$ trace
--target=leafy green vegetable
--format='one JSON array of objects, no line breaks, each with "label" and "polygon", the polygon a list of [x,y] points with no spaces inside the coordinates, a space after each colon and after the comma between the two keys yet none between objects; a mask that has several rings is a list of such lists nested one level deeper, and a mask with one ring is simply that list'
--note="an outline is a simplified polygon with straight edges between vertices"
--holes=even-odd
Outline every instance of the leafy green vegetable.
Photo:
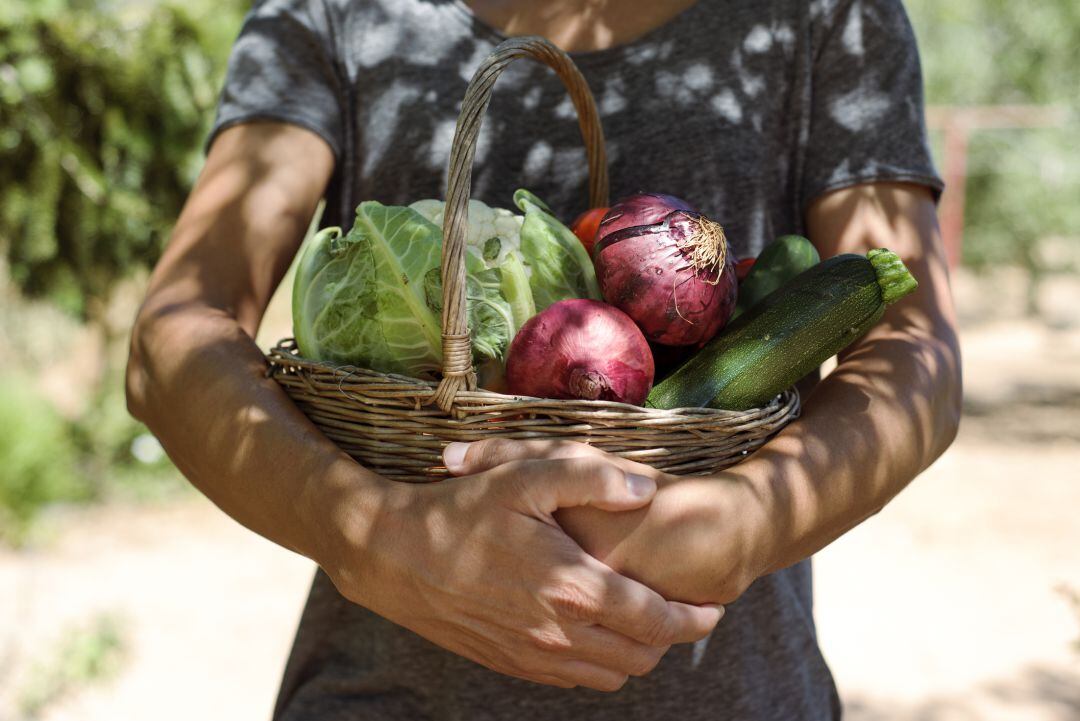
[{"label": "leafy green vegetable", "polygon": [[[531,316],[558,301],[573,298],[601,298],[591,259],[572,231],[560,222],[545,203],[528,190],[520,189],[514,193],[514,202],[525,215],[519,216],[506,209],[492,208],[477,200],[470,200],[466,244],[480,253],[489,267],[500,267],[503,271],[504,295],[515,308],[515,320],[517,329]],[[410,206],[441,228],[445,209],[444,202],[435,200],[420,200]],[[531,293],[525,293],[526,283]]]},{"label": "leafy green vegetable", "polygon": [[[445,203],[434,200],[420,200],[407,207],[384,206],[374,201],[360,203],[353,228],[345,236],[338,227],[321,231],[304,246],[294,283],[293,304],[294,334],[303,357],[415,376],[431,376],[442,368],[441,321],[442,302],[441,245]],[[576,237],[552,215],[547,205],[526,190],[519,190],[514,197],[525,216],[470,200],[466,244],[466,292],[468,321],[476,364],[492,379],[501,375],[503,357],[515,334],[537,311],[565,298],[600,298],[592,262]]]},{"label": "leafy green vegetable", "polygon": [[527,190],[520,189],[514,193],[514,203],[526,214],[521,229],[521,253],[526,258],[531,270],[530,283],[537,310],[541,311],[557,301],[573,298],[602,299],[592,262],[585,248],[571,230],[559,221],[544,202]]},{"label": "leafy green vegetable", "polygon": [[526,266],[520,254],[515,252],[507,255],[500,267],[502,279],[501,290],[504,297],[510,304],[514,321],[514,330],[515,334],[527,320],[536,314],[537,310]]},{"label": "leafy green vegetable", "polygon": [[[497,268],[485,269],[473,253],[466,255],[466,291],[468,326],[471,332],[474,354],[481,358],[502,358],[506,347],[516,331],[512,308],[502,295],[503,273]],[[425,275],[425,294],[428,305],[435,313],[441,314],[443,289],[440,268],[435,266]],[[482,329],[479,333],[471,329]]]},{"label": "leafy green vegetable", "polygon": [[[293,322],[299,350],[304,357],[414,376],[430,376],[441,368],[442,355],[440,319],[442,296],[440,272],[441,229],[411,208],[388,206],[370,200],[358,206],[355,225],[345,237],[337,227],[323,230],[308,242],[299,263],[293,292]],[[502,296],[503,274],[500,268],[487,268],[481,253],[470,247],[466,255],[468,313],[475,361],[502,357],[516,329],[511,304]]]}]

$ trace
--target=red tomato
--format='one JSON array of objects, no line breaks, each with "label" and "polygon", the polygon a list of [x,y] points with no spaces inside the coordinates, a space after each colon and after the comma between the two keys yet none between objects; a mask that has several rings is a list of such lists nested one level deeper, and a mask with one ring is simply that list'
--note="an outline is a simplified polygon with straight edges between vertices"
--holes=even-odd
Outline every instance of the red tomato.
[{"label": "red tomato", "polygon": [[572,224],[572,230],[581,241],[591,256],[599,225],[609,208],[593,208],[582,213]]},{"label": "red tomato", "polygon": [[735,271],[737,279],[740,283],[747,276],[755,262],[757,258],[746,258],[737,262],[735,266]]}]

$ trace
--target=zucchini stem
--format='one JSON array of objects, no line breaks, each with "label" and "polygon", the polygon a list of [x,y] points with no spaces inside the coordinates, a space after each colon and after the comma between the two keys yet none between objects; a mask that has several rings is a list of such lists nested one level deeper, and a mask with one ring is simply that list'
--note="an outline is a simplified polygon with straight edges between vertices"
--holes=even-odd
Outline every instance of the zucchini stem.
[{"label": "zucchini stem", "polygon": [[870,250],[867,257],[873,266],[882,295],[883,302],[887,305],[891,304],[914,291],[918,286],[918,282],[908,270],[897,254],[884,248]]}]

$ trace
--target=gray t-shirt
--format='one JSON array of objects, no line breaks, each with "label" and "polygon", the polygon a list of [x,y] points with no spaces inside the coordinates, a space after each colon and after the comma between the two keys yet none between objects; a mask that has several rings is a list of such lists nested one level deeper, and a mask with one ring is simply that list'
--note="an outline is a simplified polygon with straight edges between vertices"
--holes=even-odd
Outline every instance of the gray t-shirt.
[{"label": "gray t-shirt", "polygon": [[[802,232],[807,204],[828,190],[875,181],[907,181],[942,190],[926,142],[920,69],[915,41],[900,0],[701,0],[665,25],[622,47],[572,55],[595,93],[607,140],[613,198],[643,189],[682,197],[722,224],[737,254],[756,254],[765,242],[782,233]],[[757,580],[734,605],[706,644],[674,647],[650,676],[633,679],[617,694],[545,687],[499,675],[437,647],[341,597],[323,573],[316,576],[285,674],[275,718],[289,721],[355,719],[612,719],[743,719],[789,721],[839,718],[839,701],[815,636],[809,561]],[[503,36],[476,20],[462,0],[263,0],[253,8],[235,45],[214,131],[258,118],[283,121],[309,128],[329,142],[337,161],[323,224],[349,226],[356,204],[368,198],[396,205],[445,194],[447,160],[458,107],[474,68]],[[585,208],[587,165],[573,108],[554,73],[538,64],[519,60],[498,80],[476,153],[472,195],[494,206],[511,207],[513,189],[527,186],[568,220]]]}]

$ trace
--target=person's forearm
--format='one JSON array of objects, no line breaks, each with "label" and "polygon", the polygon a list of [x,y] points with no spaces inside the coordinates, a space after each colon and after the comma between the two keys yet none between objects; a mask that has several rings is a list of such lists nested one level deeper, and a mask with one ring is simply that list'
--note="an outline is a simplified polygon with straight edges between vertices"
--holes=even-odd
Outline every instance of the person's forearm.
[{"label": "person's forearm", "polygon": [[[136,327],[128,385],[130,410],[153,430],[183,474],[229,515],[261,535],[317,561],[328,551],[321,547],[339,504],[333,502],[335,495],[348,493],[351,506],[364,497],[377,504],[379,478],[365,471],[316,430],[272,379],[266,377],[266,363],[251,337],[227,313],[199,304],[145,311]],[[350,523],[353,529],[366,515],[356,508]],[[355,493],[355,485],[371,483],[371,493]]]},{"label": "person's forearm", "polygon": [[953,440],[959,423],[960,397],[959,350],[951,327],[897,329],[885,324],[869,334],[815,390],[806,402],[804,415],[744,465],[732,470],[745,478],[763,499],[771,527],[772,548],[766,549],[769,571],[783,568],[811,555],[881,508],[942,453]]},{"label": "person's forearm", "polygon": [[866,252],[867,248],[884,245],[898,252],[920,284],[916,292],[888,308],[881,322],[842,355],[837,367],[806,400],[803,416],[757,454],[744,470],[763,501],[772,523],[768,570],[780,569],[812,554],[868,516],[876,512],[945,451],[957,433],[961,409],[961,362],[951,292],[935,210],[927,192],[895,185],[843,191],[823,199],[809,214],[810,236],[827,243],[830,252]]},{"label": "person's forearm", "polygon": [[[313,427],[266,372],[265,362],[253,339],[264,310],[304,235],[333,166],[333,157],[325,142],[310,132],[277,124],[251,124],[228,129],[215,141],[203,170],[174,229],[173,236],[153,274],[133,331],[127,378],[128,408],[153,431],[184,475],[232,517],[271,540],[321,562],[328,546],[343,527],[364,529],[363,501],[347,505],[359,506],[356,518],[332,528],[335,496],[372,478]],[[353,495],[375,502],[375,492]]]},{"label": "person's forearm", "polygon": [[253,339],[263,312],[304,235],[333,166],[333,155],[320,138],[306,131],[273,124],[240,125],[224,132],[216,141],[153,275],[134,327],[127,376],[129,410],[152,430],[183,474],[233,518],[275,542],[320,561],[333,534],[327,531],[335,494],[366,479],[365,472],[314,428],[266,373],[266,364]]}]

